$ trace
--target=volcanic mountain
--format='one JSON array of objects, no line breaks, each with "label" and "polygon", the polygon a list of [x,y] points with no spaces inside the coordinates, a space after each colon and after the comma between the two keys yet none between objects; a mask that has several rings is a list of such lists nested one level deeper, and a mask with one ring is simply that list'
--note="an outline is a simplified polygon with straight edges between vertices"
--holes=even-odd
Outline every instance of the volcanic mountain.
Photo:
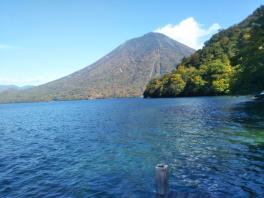
[{"label": "volcanic mountain", "polygon": [[194,50],[160,33],[149,33],[140,37],[129,40],[121,45],[105,56],[93,64],[72,74],[57,80],[29,89],[21,91],[16,91],[0,95],[0,102],[22,102],[39,101],[62,100],[84,99],[114,97],[126,97],[141,96],[146,86],[150,79],[160,77],[160,76],[173,70],[184,57],[187,57],[194,53]]}]

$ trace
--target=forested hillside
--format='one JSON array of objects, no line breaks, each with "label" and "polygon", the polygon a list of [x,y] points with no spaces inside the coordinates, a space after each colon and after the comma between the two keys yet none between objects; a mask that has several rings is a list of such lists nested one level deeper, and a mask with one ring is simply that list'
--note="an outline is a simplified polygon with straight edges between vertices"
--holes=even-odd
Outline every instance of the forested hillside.
[{"label": "forested hillside", "polygon": [[250,94],[258,92],[264,89],[264,6],[261,6],[250,16],[240,23],[225,30],[221,30],[210,39],[201,50],[199,50],[190,57],[183,59],[178,68],[171,73],[150,81],[144,93],[144,97],[164,97],[187,96],[210,95],[243,94]]}]

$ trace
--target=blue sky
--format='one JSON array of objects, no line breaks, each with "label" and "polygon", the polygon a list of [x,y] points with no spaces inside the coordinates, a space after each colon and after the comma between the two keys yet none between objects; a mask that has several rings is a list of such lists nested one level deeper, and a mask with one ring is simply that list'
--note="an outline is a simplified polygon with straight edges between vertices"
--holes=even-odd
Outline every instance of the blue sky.
[{"label": "blue sky", "polygon": [[50,81],[69,74],[86,66],[97,60],[125,41],[131,38],[140,36],[151,31],[158,31],[193,47],[198,48],[219,28],[226,28],[241,21],[263,3],[261,0],[223,0],[219,1],[205,0],[187,0],[183,1],[171,0],[146,0],[144,1],[126,0],[26,0],[0,0],[0,25],[1,29],[0,34],[0,84],[9,84],[24,85],[31,84],[36,85]]}]

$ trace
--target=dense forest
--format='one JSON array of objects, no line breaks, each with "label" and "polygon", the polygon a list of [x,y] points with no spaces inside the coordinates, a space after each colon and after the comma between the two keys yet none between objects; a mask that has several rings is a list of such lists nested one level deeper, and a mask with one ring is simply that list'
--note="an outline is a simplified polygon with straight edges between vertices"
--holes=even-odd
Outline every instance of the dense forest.
[{"label": "dense forest", "polygon": [[203,49],[197,51],[188,58],[184,58],[177,68],[169,74],[165,74],[163,77],[151,80],[148,84],[144,93],[144,97],[164,97],[187,96],[216,95],[239,94],[249,94],[256,93],[264,89],[264,6],[261,6],[250,16],[240,23],[225,30],[221,30],[205,43]]}]

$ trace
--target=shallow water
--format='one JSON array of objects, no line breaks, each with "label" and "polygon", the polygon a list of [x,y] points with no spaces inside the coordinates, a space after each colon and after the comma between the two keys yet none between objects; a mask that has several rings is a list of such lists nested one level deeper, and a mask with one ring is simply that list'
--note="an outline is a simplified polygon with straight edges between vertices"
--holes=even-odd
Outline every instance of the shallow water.
[{"label": "shallow water", "polygon": [[154,168],[157,163],[164,162],[169,164],[170,170],[170,190],[182,192],[200,192],[207,193],[214,197],[263,197],[264,193],[264,103],[246,102],[252,99],[248,97],[197,97],[193,98],[159,99],[114,99],[20,104],[0,104],[0,197],[155,197]]}]

